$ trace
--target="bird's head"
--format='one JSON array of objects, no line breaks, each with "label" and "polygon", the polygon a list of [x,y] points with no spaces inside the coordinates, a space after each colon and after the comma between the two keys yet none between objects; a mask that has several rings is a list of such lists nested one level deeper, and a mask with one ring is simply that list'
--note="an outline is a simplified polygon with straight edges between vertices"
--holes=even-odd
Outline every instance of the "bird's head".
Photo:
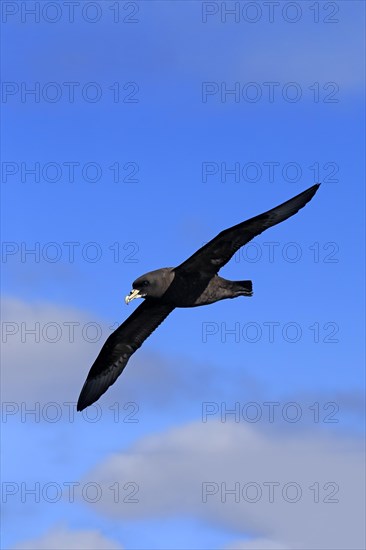
[{"label": "bird's head", "polygon": [[145,297],[160,298],[164,294],[170,285],[174,277],[174,273],[173,268],[163,268],[146,273],[134,281],[132,285],[132,289],[129,295],[125,297],[125,303],[127,304],[135,298],[147,298]]}]

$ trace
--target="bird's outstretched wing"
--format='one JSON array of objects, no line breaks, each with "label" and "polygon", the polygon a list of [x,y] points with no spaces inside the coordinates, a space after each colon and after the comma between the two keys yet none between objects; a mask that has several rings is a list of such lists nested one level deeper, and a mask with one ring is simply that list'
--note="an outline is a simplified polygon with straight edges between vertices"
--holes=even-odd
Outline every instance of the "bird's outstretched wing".
[{"label": "bird's outstretched wing", "polygon": [[255,237],[270,227],[279,223],[290,217],[296,213],[309,202],[316,192],[320,184],[315,185],[280,205],[266,212],[234,226],[221,232],[213,239],[202,247],[175,269],[187,272],[199,272],[208,276],[217,273],[231,258],[235,252]]},{"label": "bird's outstretched wing", "polygon": [[172,311],[174,307],[164,304],[147,297],[141,305],[109,336],[90,370],[79,397],[76,410],[80,411],[95,402],[115,381],[122,372],[131,356]]}]

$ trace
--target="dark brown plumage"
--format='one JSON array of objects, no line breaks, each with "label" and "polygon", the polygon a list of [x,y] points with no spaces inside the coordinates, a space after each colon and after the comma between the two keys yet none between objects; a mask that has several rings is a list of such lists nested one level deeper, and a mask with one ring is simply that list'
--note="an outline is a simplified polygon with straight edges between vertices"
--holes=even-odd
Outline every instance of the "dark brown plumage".
[{"label": "dark brown plumage", "polygon": [[229,281],[217,275],[218,271],[229,261],[236,251],[265,230],[287,219],[296,213],[309,202],[319,187],[318,183],[307,190],[273,209],[223,231],[176,268],[163,268],[147,273],[134,281],[131,293],[126,298],[126,304],[137,297],[144,298],[144,302],[110,335],[90,370],[81,392],[76,409],[82,410],[96,401],[120,375],[132,354],[141,346],[144,341],[164,320],[176,307],[193,307],[210,304],[223,299],[252,295],[252,281]]}]

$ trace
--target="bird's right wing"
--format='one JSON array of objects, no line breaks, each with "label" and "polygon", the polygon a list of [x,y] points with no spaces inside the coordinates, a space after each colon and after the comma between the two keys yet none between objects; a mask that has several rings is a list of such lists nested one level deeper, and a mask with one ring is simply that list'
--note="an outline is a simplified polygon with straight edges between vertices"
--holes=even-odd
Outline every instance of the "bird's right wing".
[{"label": "bird's right wing", "polygon": [[146,298],[138,307],[108,338],[91,368],[80,394],[77,405],[77,410],[80,411],[95,402],[115,381],[122,372],[132,354],[141,346],[144,341],[163,321],[170,314],[174,307],[161,303],[150,298]]},{"label": "bird's right wing", "polygon": [[221,232],[213,239],[198,250],[189,258],[177,267],[175,271],[192,272],[199,272],[208,276],[212,276],[218,272],[231,258],[235,252],[255,237],[270,227],[275,225],[287,219],[295,214],[309,202],[319,188],[319,184],[316,184],[310,188],[278,206],[264,213],[236,225]]}]

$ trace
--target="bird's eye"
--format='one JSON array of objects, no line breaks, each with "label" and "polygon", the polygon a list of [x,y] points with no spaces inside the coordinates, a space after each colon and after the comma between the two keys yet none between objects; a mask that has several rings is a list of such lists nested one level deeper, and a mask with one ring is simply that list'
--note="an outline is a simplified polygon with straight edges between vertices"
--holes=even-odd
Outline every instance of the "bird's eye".
[{"label": "bird's eye", "polygon": [[143,286],[148,286],[149,284],[150,283],[146,280],[145,279],[142,283]]}]

